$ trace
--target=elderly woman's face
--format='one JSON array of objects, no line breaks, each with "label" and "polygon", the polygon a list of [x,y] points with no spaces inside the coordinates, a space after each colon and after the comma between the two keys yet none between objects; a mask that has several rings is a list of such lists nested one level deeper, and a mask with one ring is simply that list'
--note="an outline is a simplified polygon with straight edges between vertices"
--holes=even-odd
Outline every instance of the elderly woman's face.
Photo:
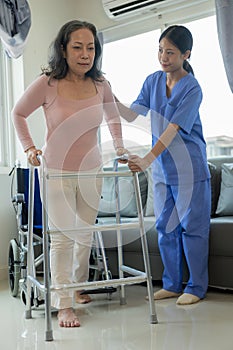
[{"label": "elderly woman's face", "polygon": [[80,76],[84,76],[92,67],[94,62],[95,54],[95,48],[94,37],[91,31],[87,28],[83,28],[75,31],[70,34],[70,39],[64,52],[64,56],[66,59],[69,69],[69,71],[76,75]]}]

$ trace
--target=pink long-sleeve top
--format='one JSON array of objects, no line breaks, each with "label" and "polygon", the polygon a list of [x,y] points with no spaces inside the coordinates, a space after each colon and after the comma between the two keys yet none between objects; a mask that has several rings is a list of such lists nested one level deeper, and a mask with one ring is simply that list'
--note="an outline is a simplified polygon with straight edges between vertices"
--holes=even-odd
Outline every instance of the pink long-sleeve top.
[{"label": "pink long-sleeve top", "polygon": [[95,82],[97,92],[95,96],[81,100],[72,100],[64,98],[58,94],[57,90],[58,80],[54,79],[48,85],[48,77],[45,75],[40,75],[26,90],[23,95],[16,104],[12,112],[13,122],[18,136],[24,150],[26,150],[34,145],[26,120],[35,110],[42,106],[45,116],[47,129],[45,139],[45,144],[43,148],[43,153],[48,167],[54,169],[59,169],[71,171],[89,170],[100,166],[101,162],[101,154],[98,143],[98,131],[104,115],[112,136],[115,148],[119,147],[123,147],[119,112],[116,106],[111,89],[107,81],[99,82]]}]

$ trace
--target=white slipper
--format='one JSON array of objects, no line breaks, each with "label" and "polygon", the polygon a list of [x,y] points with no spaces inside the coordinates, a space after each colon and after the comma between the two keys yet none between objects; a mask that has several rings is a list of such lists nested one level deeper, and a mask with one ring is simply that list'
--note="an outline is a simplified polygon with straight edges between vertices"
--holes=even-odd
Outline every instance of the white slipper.
[{"label": "white slipper", "polygon": [[188,305],[196,303],[201,300],[200,299],[200,298],[195,295],[187,293],[185,293],[181,295],[177,300],[176,304],[179,305]]},{"label": "white slipper", "polygon": [[159,300],[168,298],[177,297],[181,295],[181,293],[171,292],[173,291],[168,291],[164,289],[160,289],[160,290],[154,293],[154,300]]}]

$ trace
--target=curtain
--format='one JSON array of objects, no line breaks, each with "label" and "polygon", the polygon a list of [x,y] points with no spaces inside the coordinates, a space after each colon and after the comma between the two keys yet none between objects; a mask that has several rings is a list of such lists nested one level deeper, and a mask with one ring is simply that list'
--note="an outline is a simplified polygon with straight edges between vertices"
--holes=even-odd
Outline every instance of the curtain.
[{"label": "curtain", "polygon": [[21,56],[23,52],[31,25],[31,12],[27,0],[0,0],[0,39],[2,42],[4,48],[9,57],[13,58],[17,58]]},{"label": "curtain", "polygon": [[[97,34],[100,44],[102,48],[102,52],[103,50],[103,44],[104,46],[103,36],[103,32],[98,32]],[[99,68],[101,69],[102,65],[102,55],[100,58],[99,66],[100,64]],[[102,53],[103,56],[103,51]]]},{"label": "curtain", "polygon": [[216,18],[217,22],[218,38],[221,52],[226,73],[230,88],[233,93],[233,0],[215,0],[216,10]]}]

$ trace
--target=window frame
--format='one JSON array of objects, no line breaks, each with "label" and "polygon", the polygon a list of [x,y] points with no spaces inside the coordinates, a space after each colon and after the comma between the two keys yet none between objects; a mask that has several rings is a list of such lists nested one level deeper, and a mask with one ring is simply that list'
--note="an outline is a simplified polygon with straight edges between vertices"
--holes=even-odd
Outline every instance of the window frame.
[{"label": "window frame", "polygon": [[0,74],[1,78],[0,85],[0,100],[1,98],[0,107],[0,121],[1,125],[0,132],[0,173],[4,173],[8,171],[10,166],[14,163],[15,157],[15,142],[12,122],[11,121],[12,97],[13,93],[12,80],[12,64],[11,60],[7,55],[1,43],[0,44]]},{"label": "window frame", "polygon": [[[199,57],[197,63],[200,62],[200,57],[197,56],[197,50],[200,54],[203,52],[202,41],[199,47],[199,51],[197,48],[198,42],[195,43],[195,48],[192,53],[191,60],[191,64],[194,68],[195,75],[202,88],[203,94],[203,102],[200,107],[200,112],[202,123],[204,137],[207,145],[207,156],[217,156],[220,152],[218,147],[217,142],[224,137],[226,138],[226,142],[224,141],[221,151],[223,154],[228,155],[233,153],[233,149],[232,126],[226,118],[224,124],[221,125],[228,125],[228,123],[231,127],[228,131],[223,129],[225,127],[220,128],[220,134],[217,126],[213,131],[209,125],[216,125],[210,119],[211,113],[211,109],[210,107],[212,103],[209,96],[214,96],[212,90],[205,86],[208,79],[203,80],[203,72],[198,68],[198,64],[195,66],[195,57]],[[195,39],[199,37],[194,30],[199,21],[205,20],[210,23],[211,26],[212,21],[216,21],[216,13],[211,13],[207,15],[202,17],[201,16],[193,19],[188,18],[182,23],[189,28],[191,27],[191,31],[195,37]],[[230,103],[229,98],[231,99],[231,94],[225,74],[224,67],[221,55],[220,49],[218,46],[219,53],[220,55],[218,59],[219,65],[222,64],[221,67],[219,66],[218,72],[222,71],[221,83],[225,90],[225,101],[227,101],[229,107]],[[216,149],[214,154],[213,147],[211,143],[213,137],[216,137]],[[108,75],[111,84],[115,89],[115,81]],[[114,90],[114,92],[120,100],[124,102],[121,96],[119,96],[119,92]],[[124,84],[124,89],[128,89],[128,86]],[[160,27],[160,33],[165,27]],[[216,40],[211,40],[211,46]],[[133,36],[126,38],[120,40],[129,39],[133,37]],[[219,120],[216,117],[215,119],[219,124]],[[170,25],[169,23],[166,23],[166,27]],[[105,45],[113,42],[106,42]],[[208,69],[212,66],[209,63]],[[151,32],[158,30],[157,28]],[[113,61],[110,59],[111,65]],[[214,101],[218,100],[214,97]],[[225,79],[226,84],[223,83]],[[146,34],[145,32],[140,34]],[[117,58],[117,55],[113,56]],[[214,83],[211,87],[214,87]],[[208,53],[212,51],[209,50]],[[107,72],[109,71],[105,68]],[[134,101],[132,99],[130,102]],[[217,108],[214,110],[217,111]],[[230,108],[227,109],[230,111]],[[218,40],[218,36],[216,39]],[[145,73],[145,77],[147,76]],[[134,35],[137,36],[138,34]],[[217,29],[216,32],[217,35]]]}]

